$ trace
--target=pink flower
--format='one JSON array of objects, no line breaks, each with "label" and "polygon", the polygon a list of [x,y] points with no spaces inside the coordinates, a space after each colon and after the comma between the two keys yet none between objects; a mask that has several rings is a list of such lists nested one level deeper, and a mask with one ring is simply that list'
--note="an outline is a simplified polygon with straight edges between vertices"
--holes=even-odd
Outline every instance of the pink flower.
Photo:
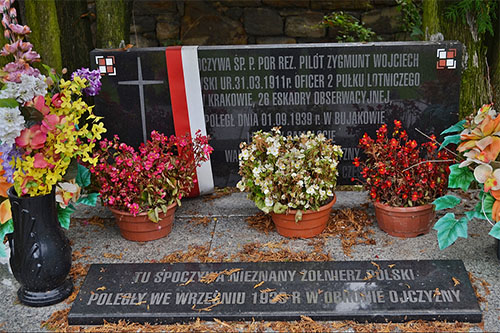
[{"label": "pink flower", "polygon": [[61,94],[60,93],[56,93],[52,98],[52,100],[51,101],[53,106],[57,108],[60,108],[63,102],[61,98]]},{"label": "pink flower", "polygon": [[33,100],[34,107],[44,115],[46,116],[50,111],[50,108],[46,105],[44,96],[36,96]]},{"label": "pink flower", "polygon": [[34,162],[33,166],[36,168],[45,169],[43,168],[48,168],[52,169],[54,166],[46,161],[42,153],[36,153],[34,157]]},{"label": "pink flower", "polygon": [[39,149],[43,147],[46,141],[47,137],[46,133],[43,132],[40,125],[37,124],[29,128],[26,128],[22,130],[20,135],[14,140],[19,147],[24,148]]},{"label": "pink flower", "polygon": [[42,122],[41,129],[42,132],[47,133],[54,130],[56,125],[59,123],[59,116],[52,114],[50,114],[46,116]]}]

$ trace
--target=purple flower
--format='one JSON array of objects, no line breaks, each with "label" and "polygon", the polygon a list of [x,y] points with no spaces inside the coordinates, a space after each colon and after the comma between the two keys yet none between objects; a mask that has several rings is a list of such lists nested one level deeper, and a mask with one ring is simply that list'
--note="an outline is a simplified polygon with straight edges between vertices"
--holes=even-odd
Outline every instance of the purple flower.
[{"label": "purple flower", "polygon": [[87,79],[89,86],[82,90],[89,96],[96,96],[99,92],[101,88],[101,84],[100,80],[101,76],[99,70],[95,70],[91,71],[89,69],[85,68],[81,68],[72,73],[71,78],[72,80],[76,76]]},{"label": "purple flower", "polygon": [[2,154],[0,157],[2,161],[2,167],[5,172],[4,176],[9,183],[14,183],[13,176],[15,170],[15,166],[11,162],[16,160],[17,158],[22,156],[22,153],[14,144],[10,145],[6,144],[0,144],[0,151]]}]

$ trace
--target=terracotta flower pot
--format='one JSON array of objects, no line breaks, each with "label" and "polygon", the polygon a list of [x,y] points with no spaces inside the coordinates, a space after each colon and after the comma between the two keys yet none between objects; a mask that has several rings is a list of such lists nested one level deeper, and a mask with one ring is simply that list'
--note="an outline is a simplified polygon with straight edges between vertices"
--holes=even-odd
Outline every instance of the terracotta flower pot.
[{"label": "terracotta flower pot", "polygon": [[174,219],[174,215],[177,205],[175,202],[167,207],[167,214],[162,213],[159,215],[160,219],[158,223],[152,222],[148,217],[146,211],[135,216],[131,213],[109,208],[114,215],[118,226],[119,226],[122,237],[128,240],[140,242],[155,240],[165,237],[171,232],[172,226]]},{"label": "terracotta flower pot", "polygon": [[282,214],[270,213],[273,221],[279,234],[286,237],[306,238],[310,238],[320,234],[326,227],[330,214],[331,208],[336,201],[336,196],[334,195],[333,199],[327,204],[323,206],[317,211],[310,210],[302,213],[302,220],[298,222],[295,222],[295,218],[296,210],[291,210],[287,213]]},{"label": "terracotta flower pot", "polygon": [[377,202],[374,202],[376,218],[380,228],[389,234],[397,237],[410,238],[425,234],[429,232],[434,223],[434,215],[435,217],[434,205],[430,204],[414,207],[394,207]]}]

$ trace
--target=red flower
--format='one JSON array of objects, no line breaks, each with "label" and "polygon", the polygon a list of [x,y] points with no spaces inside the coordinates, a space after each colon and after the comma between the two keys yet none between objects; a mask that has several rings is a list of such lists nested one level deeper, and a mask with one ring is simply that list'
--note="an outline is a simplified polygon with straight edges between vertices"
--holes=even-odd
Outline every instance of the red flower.
[{"label": "red flower", "polygon": [[400,121],[396,119],[392,136],[388,136],[388,130],[387,125],[382,125],[376,132],[376,141],[365,133],[359,143],[365,155],[364,159],[355,159],[353,164],[361,168],[360,174],[366,181],[364,186],[369,192],[372,199],[394,206],[408,206],[408,198],[412,199],[413,205],[421,205],[431,202],[436,198],[445,194],[447,190],[447,176],[449,172],[449,162],[434,162],[438,160],[450,160],[450,154],[445,151],[437,152],[437,146],[434,141],[425,142],[419,145],[416,140],[410,140]]}]

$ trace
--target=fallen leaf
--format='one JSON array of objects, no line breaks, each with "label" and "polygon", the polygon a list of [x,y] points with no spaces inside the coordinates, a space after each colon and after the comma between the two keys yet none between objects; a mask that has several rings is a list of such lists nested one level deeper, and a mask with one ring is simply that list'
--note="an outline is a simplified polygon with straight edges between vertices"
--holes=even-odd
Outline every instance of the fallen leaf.
[{"label": "fallen leaf", "polygon": [[261,283],[257,283],[256,286],[255,284],[253,288],[255,289],[263,285],[264,283],[264,281],[259,282]]},{"label": "fallen leaf", "polygon": [[454,286],[456,286],[460,284],[460,281],[454,277],[452,277],[453,283],[454,281]]},{"label": "fallen leaf", "polygon": [[99,287],[95,290],[99,291],[103,291],[106,290],[106,287],[104,286],[100,287]]}]

